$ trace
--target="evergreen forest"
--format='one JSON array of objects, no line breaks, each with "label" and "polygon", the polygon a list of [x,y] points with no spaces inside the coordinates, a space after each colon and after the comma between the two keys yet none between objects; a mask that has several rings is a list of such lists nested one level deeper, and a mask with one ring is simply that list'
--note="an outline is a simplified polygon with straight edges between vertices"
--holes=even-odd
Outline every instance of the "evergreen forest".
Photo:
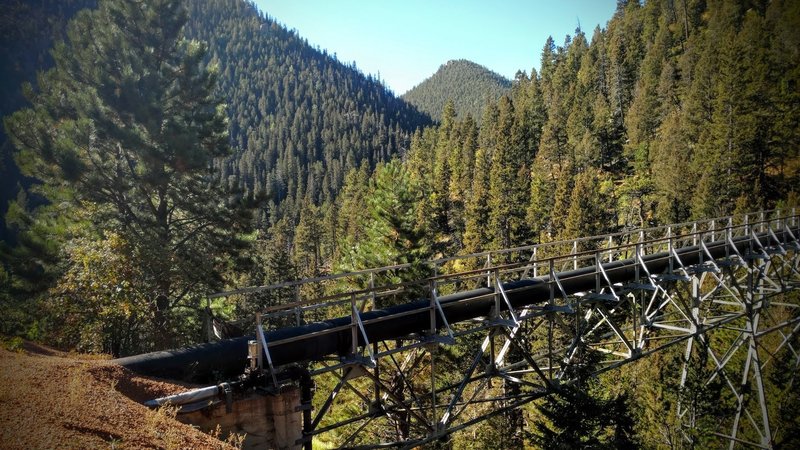
[{"label": "evergreen forest", "polygon": [[441,120],[444,107],[448,100],[452,100],[457,116],[464,117],[470,115],[479,122],[484,108],[488,102],[495,102],[503,95],[508,93],[512,83],[502,76],[480,65],[464,59],[449,61],[441,66],[434,74],[402,95],[403,99],[416,106],[422,111],[428,113],[436,122]]},{"label": "evergreen forest", "polygon": [[[513,82],[467,60],[452,61],[400,98],[379,80],[307,41],[245,0],[148,1],[146,6],[122,0],[72,1],[13,0],[14,21],[2,21],[3,213],[7,236],[0,249],[0,334],[21,337],[64,349],[124,356],[208,341],[211,319],[251,329],[256,311],[296,300],[292,290],[209,299],[211,293],[396,264],[412,264],[413,271],[389,281],[429,277],[421,261],[766,209],[800,207],[800,2],[789,0],[622,0],[605,26],[531,44],[531,52],[541,50],[541,66],[518,72]],[[529,406],[517,417],[500,415],[452,438],[451,448],[683,448],[677,421],[666,417],[679,397],[660,368],[676,364],[679,351],[581,382],[578,387]],[[769,394],[782,399],[778,430],[795,430],[799,422],[797,390],[780,373],[769,373],[778,386]],[[710,423],[723,413],[714,403],[714,386],[697,386],[699,409]],[[797,448],[799,438],[788,431],[777,434],[776,448]],[[688,448],[716,448],[720,441],[696,439]],[[563,412],[575,409],[586,412],[580,418]]]}]

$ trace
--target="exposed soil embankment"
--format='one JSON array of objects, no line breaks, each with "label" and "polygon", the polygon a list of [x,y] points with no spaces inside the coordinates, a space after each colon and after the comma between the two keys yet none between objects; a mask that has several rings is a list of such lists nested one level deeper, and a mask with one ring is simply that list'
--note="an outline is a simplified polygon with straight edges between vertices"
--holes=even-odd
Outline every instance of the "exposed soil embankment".
[{"label": "exposed soil embankment", "polygon": [[0,449],[74,449],[97,448],[231,449],[234,448],[192,427],[175,421],[168,410],[153,411],[138,403],[145,400],[186,390],[187,386],[176,383],[139,376],[105,360],[63,353],[33,344],[25,344],[22,351],[9,351],[0,347]]}]

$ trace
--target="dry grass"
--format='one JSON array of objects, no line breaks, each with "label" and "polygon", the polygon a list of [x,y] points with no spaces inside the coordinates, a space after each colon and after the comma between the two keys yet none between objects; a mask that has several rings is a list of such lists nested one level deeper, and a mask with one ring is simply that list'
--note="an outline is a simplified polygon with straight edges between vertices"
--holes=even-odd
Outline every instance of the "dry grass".
[{"label": "dry grass", "polygon": [[224,440],[221,436],[222,432],[219,423],[216,427],[212,432],[208,433],[213,437],[225,443],[238,450],[242,449],[246,437],[246,433],[230,433]]},{"label": "dry grass", "polygon": [[3,450],[59,448],[104,449],[138,449],[142,448],[183,449],[234,449],[242,439],[235,437],[223,442],[175,419],[176,408],[148,409],[139,403],[143,400],[183,391],[185,386],[137,376],[122,368],[96,358],[76,357],[25,342],[21,351],[16,345],[14,352],[0,347],[0,446]]},{"label": "dry grass", "polygon": [[146,419],[146,426],[143,431],[163,443],[163,448],[167,450],[176,450],[180,448],[181,440],[181,427],[175,426],[179,424],[175,419],[179,408],[177,406],[165,405],[149,412]]}]

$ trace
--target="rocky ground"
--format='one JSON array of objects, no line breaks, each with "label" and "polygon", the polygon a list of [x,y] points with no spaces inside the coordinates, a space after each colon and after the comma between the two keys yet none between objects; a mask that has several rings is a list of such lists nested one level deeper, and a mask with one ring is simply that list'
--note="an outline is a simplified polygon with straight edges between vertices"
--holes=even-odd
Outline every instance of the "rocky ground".
[{"label": "rocky ground", "polygon": [[145,400],[186,390],[188,386],[166,381],[138,376],[105,360],[82,355],[66,354],[42,346],[26,343],[14,351],[0,347],[0,448],[5,450],[20,449],[87,449],[91,448],[136,449],[232,449],[232,446],[174,419],[174,412],[169,409],[151,410],[140,403]]}]

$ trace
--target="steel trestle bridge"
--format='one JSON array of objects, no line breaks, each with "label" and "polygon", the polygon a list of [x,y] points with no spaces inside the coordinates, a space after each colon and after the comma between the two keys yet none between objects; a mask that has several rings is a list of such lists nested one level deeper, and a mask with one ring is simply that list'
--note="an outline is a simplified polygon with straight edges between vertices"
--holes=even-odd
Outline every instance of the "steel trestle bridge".
[{"label": "steel trestle bridge", "polygon": [[[304,396],[302,445],[310,449],[312,438],[336,432],[342,447],[367,448],[396,447],[409,448],[432,442],[502,413],[512,418],[520,407],[575,382],[577,373],[588,368],[594,376],[671,348],[683,349],[675,375],[680,391],[692,384],[721,383],[724,398],[731,404],[731,415],[707,432],[735,447],[772,448],[776,438],[793,431],[778,429],[770,419],[778,411],[767,393],[765,370],[779,360],[793,381],[800,367],[800,302],[794,290],[800,286],[800,218],[794,209],[733,216],[447,258],[415,265],[401,265],[218,293],[215,298],[290,292],[295,301],[269,308],[257,317],[256,336],[218,342],[194,348],[122,358],[118,362],[140,372],[169,377],[185,376],[187,366],[197,373],[250,371],[262,374],[264,383],[277,390],[283,384],[296,382],[298,369],[317,382],[313,409],[310,395]],[[687,441],[698,419],[690,404],[679,402],[675,412]],[[254,358],[248,362],[248,341]]]}]

